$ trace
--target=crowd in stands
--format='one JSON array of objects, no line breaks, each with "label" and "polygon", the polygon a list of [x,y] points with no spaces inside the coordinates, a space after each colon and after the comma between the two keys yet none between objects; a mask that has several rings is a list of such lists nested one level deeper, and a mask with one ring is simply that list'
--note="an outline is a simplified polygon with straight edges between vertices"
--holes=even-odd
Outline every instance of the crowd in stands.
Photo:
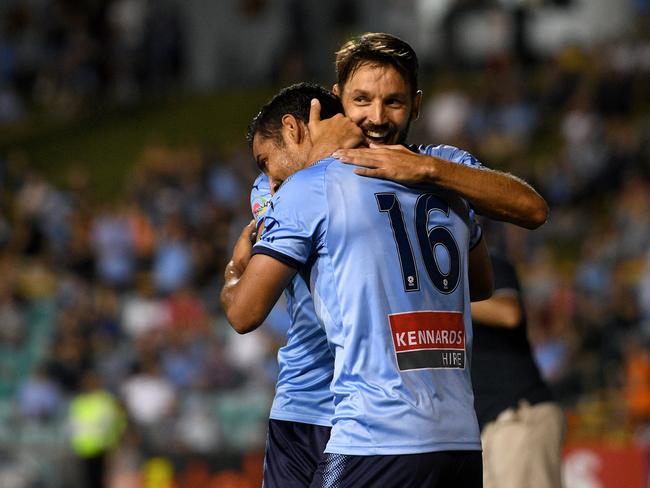
[{"label": "crowd in stands", "polygon": [[[166,473],[164,464],[145,464],[158,457],[194,454],[210,458],[263,449],[266,419],[276,371],[275,352],[282,341],[282,318],[250,336],[236,336],[225,322],[218,303],[222,271],[236,236],[250,217],[247,195],[256,172],[242,133],[242,147],[227,154],[205,149],[201,143],[171,146],[163,140],[146,143],[126,178],[129,183],[112,203],[97,200],[83,168],[70,172],[65,183],[55,184],[37,170],[27,151],[13,150],[0,155],[0,414],[6,424],[0,431],[0,446],[14,441],[25,428],[68,425],[68,408],[91,371],[122,406],[129,420],[115,464],[117,474],[145,469]],[[443,142],[471,150],[486,165],[513,172],[532,183],[550,204],[550,221],[534,232],[506,226],[499,242],[515,260],[523,281],[532,344],[540,367],[569,415],[569,437],[600,438],[611,436],[650,443],[650,98],[650,39],[636,36],[589,49],[574,46],[526,68],[506,56],[465,72],[422,73],[426,98],[421,120],[413,126],[412,142]],[[173,88],[182,75],[181,31],[169,3],[147,2],[147,15],[136,15],[139,2],[96,2],[81,15],[74,2],[44,2],[45,9],[16,8],[2,18],[0,37],[0,126],[20,120],[26,113],[43,108],[72,118],[90,107],[83,100],[99,97],[119,103],[139,101],[143,93]]]},{"label": "crowd in stands", "polygon": [[[210,454],[226,448],[260,448],[264,441],[264,424],[276,370],[273,343],[280,338],[262,331],[250,337],[236,339],[219,312],[218,300],[223,266],[233,238],[249,213],[246,191],[255,174],[247,153],[234,155],[229,161],[213,159],[194,148],[171,149],[160,143],[146,146],[140,161],[134,162],[131,185],[114,205],[96,202],[80,174],[67,185],[55,186],[37,173],[22,154],[9,154],[1,163],[2,220],[4,231],[0,246],[0,320],[3,324],[1,342],[7,348],[31,347],[30,309],[39,304],[49,304],[50,324],[47,338],[33,356],[32,373],[20,379],[12,370],[1,371],[7,395],[2,402],[12,402],[16,416],[24,422],[46,423],[59,419],[69,401],[80,391],[86,374],[93,371],[126,408],[133,434],[150,453],[184,451]],[[241,414],[239,419],[230,420],[234,413]]]},{"label": "crowd in stands", "polygon": [[95,110],[105,101],[115,104],[128,104],[138,102],[144,94],[161,94],[178,86],[183,64],[183,29],[175,2],[165,1],[114,0],[109,2],[43,1],[29,2],[8,2],[0,7],[0,124],[20,120],[31,111],[40,110],[61,118],[70,118]]}]

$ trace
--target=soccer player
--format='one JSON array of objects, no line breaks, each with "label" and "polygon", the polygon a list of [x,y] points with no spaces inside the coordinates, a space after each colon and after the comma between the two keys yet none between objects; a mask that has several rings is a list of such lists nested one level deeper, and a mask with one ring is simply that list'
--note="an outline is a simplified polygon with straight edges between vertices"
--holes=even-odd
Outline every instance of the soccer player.
[{"label": "soccer player", "polygon": [[[263,475],[265,488],[296,488],[309,486],[328,440],[334,409],[333,395],[330,391],[333,370],[334,358],[315,312],[313,302],[306,283],[302,276],[296,275],[284,291],[290,323],[287,333],[287,343],[278,352],[279,373],[269,421]],[[315,86],[303,85],[304,99],[294,99],[291,92],[287,92],[284,100],[276,105],[284,110],[287,104],[299,111],[302,100],[304,118],[308,118],[309,102],[313,96],[319,100],[323,117],[327,118],[343,112],[340,100],[332,94]],[[271,198],[271,191],[267,175],[262,174],[256,179],[251,192],[251,206],[258,233]],[[361,142],[361,130],[357,131],[356,139],[350,142],[356,145]]]},{"label": "soccer player", "polygon": [[[297,274],[284,292],[290,321],[286,343],[278,352],[278,378],[269,418],[263,470],[263,484],[265,488],[297,488],[309,486],[313,478],[329,437],[334,409],[334,402],[330,388],[333,372],[334,358],[315,312],[311,295],[303,278]],[[272,195],[267,176],[262,174],[256,180],[251,193],[251,202],[256,225],[259,233]]]},{"label": "soccer player", "polygon": [[[264,220],[265,227],[249,263],[245,263],[251,246],[246,233],[242,234],[227,273],[222,302],[230,323],[241,333],[257,328],[298,270],[310,286],[317,314],[322,322],[335,357],[332,386],[335,402],[332,432],[312,485],[363,486],[480,486],[482,477],[479,431],[474,411],[468,362],[471,355],[470,297],[481,300],[491,293],[491,269],[479,228],[473,224],[469,204],[454,192],[418,190],[385,180],[358,177],[353,168],[330,157],[308,167],[311,144],[306,121],[286,107],[279,111],[272,101],[257,118],[253,145],[256,158],[273,172],[286,173],[286,179],[272,200]],[[291,99],[308,103],[299,86],[290,88]]]}]

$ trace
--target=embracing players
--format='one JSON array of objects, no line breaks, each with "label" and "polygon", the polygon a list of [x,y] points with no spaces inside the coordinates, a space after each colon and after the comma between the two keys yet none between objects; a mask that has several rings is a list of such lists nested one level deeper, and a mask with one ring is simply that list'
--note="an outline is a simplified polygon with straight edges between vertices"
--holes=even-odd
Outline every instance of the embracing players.
[{"label": "embracing players", "polygon": [[[427,378],[456,378],[453,390],[460,405],[471,409],[471,389],[468,398],[465,379],[469,357],[469,340],[471,332],[463,321],[462,331],[458,320],[459,314],[465,318],[464,302],[466,298],[466,246],[456,244],[464,239],[461,223],[436,225],[429,221],[431,216],[456,214],[464,223],[467,219],[461,208],[465,204],[457,204],[455,210],[445,209],[443,202],[462,202],[457,195],[444,190],[449,187],[468,199],[484,213],[531,227],[539,225],[545,218],[545,204],[532,189],[519,180],[508,175],[462,165],[479,166],[468,153],[446,146],[418,148],[425,156],[410,151],[400,146],[390,146],[382,150],[357,150],[357,154],[340,151],[339,156],[355,162],[367,161],[374,169],[355,171],[376,176],[389,176],[409,184],[425,183],[436,188],[436,193],[405,210],[396,192],[376,192],[374,208],[366,202],[357,210],[354,199],[340,199],[340,213],[347,215],[348,208],[368,217],[367,225],[372,221],[382,238],[376,242],[358,228],[354,229],[345,223],[340,247],[329,241],[330,247],[345,250],[354,242],[365,242],[364,250],[348,251],[354,258],[331,277],[330,284],[343,279],[349,288],[364,287],[366,293],[372,290],[368,277],[374,273],[382,276],[373,286],[385,287],[376,296],[388,293],[385,273],[390,273],[393,281],[401,274],[402,293],[407,297],[441,294],[459,295],[463,297],[440,316],[439,305],[428,302],[422,325],[417,320],[413,331],[399,321],[404,312],[391,312],[392,308],[371,308],[358,316],[359,324],[355,326],[332,318],[328,307],[333,305],[318,295],[317,308],[322,319],[324,313],[335,324],[329,328],[330,346],[336,353],[337,358],[361,354],[368,362],[353,380],[335,369],[334,391],[348,392],[337,397],[337,411],[343,411],[334,415],[335,427],[328,451],[353,457],[336,458],[334,465],[343,460],[348,467],[343,480],[354,481],[355,464],[366,462],[368,453],[391,454],[382,461],[387,464],[381,476],[390,476],[392,466],[401,466],[395,455],[416,452],[436,453],[440,470],[433,470],[431,476],[443,475],[443,467],[448,460],[440,458],[440,452],[453,451],[443,438],[420,443],[413,430],[402,430],[392,426],[382,425],[390,415],[390,409],[379,412],[375,420],[376,432],[398,430],[399,448],[392,444],[391,435],[382,434],[369,444],[367,438],[356,446],[353,438],[340,437],[359,421],[349,417],[347,409],[359,399],[373,400],[381,404],[382,384],[392,385],[397,378],[420,377],[412,372],[410,366],[424,360],[424,368],[430,368]],[[324,389],[333,369],[327,367],[329,348],[313,316],[306,294],[306,283],[303,276],[295,275],[288,292],[294,298],[288,303],[295,313],[309,312],[300,320],[294,319],[286,348],[280,351],[281,372],[270,423],[265,479],[269,486],[305,486],[305,480],[309,479],[326,436],[328,410],[333,406],[323,399],[332,395]],[[337,55],[338,84],[336,89],[343,101],[346,111],[362,128],[362,135],[368,142],[383,144],[403,143],[410,123],[417,116],[421,95],[417,88],[417,59],[409,46],[398,39],[384,34],[370,34],[351,41]],[[268,173],[274,186],[311,161],[314,155],[342,145],[322,137],[311,138],[318,132],[332,135],[342,126],[347,132],[347,147],[355,146],[354,138],[360,138],[360,131],[349,127],[349,121],[339,116],[327,120],[307,122],[308,102],[301,98],[301,114],[292,113],[298,102],[294,99],[294,105],[272,102],[266,108],[267,122],[263,122],[264,109],[252,127],[253,148],[260,166]],[[237,246],[244,249],[229,267],[223,301],[231,318],[243,332],[255,322],[240,322],[236,314],[239,307],[251,318],[260,318],[254,314],[264,312],[230,300],[245,289],[239,279],[249,251],[241,241]],[[281,263],[293,254],[287,249],[276,250],[272,245],[277,237],[271,227],[278,221],[274,210],[262,249]],[[365,348],[363,337],[372,330],[387,333],[388,322],[397,327],[391,348],[386,336],[380,344]],[[318,282],[313,273],[322,259],[311,253],[304,264],[297,260],[290,262],[301,269],[301,275],[311,272],[312,287]],[[374,375],[370,351],[383,351],[375,360],[390,362],[393,368],[385,379]],[[309,212],[312,195],[307,184],[297,187],[303,212]],[[460,416],[458,420],[471,431],[473,423],[465,407],[464,411],[453,409]],[[396,404],[399,412],[413,400],[407,387]],[[367,254],[380,258],[375,262],[366,262],[366,268],[350,266]],[[468,434],[459,451],[479,449]],[[421,351],[411,339],[419,335],[431,339]],[[423,435],[429,423],[442,428],[435,415],[415,431]],[[419,311],[424,302],[408,301],[411,312]],[[461,458],[476,466],[476,457],[462,452]],[[266,275],[258,276],[253,273],[261,270],[252,269],[252,280],[266,281]],[[453,338],[448,349],[440,348],[444,341],[440,337]],[[409,220],[413,212],[417,213],[415,229],[411,228]],[[385,185],[389,184],[367,180],[360,185]],[[434,388],[427,390],[435,398],[441,391]],[[387,224],[392,234],[384,235],[380,232]],[[381,272],[373,269],[381,264],[388,269]],[[374,320],[367,321],[366,312],[373,312]],[[371,302],[364,295],[361,303],[369,306]],[[425,409],[420,412],[425,417],[433,411]],[[358,176],[346,184],[357,185]],[[321,478],[325,477],[325,464],[319,473]],[[343,314],[352,314],[352,309],[343,308]],[[301,449],[311,452],[310,456],[302,456]],[[446,367],[456,371],[440,374]],[[399,259],[391,264],[391,245],[393,256]],[[265,301],[256,299],[256,305],[263,306]],[[330,200],[325,196],[322,211]],[[351,169],[346,169],[346,178],[351,176]],[[377,387],[380,396],[371,395]],[[378,445],[376,441],[381,438],[384,445]],[[327,222],[328,235],[333,233]],[[344,179],[335,178],[341,186]],[[282,202],[279,209],[288,208]],[[382,322],[381,312],[387,313]],[[457,280],[451,292],[449,287]]]}]

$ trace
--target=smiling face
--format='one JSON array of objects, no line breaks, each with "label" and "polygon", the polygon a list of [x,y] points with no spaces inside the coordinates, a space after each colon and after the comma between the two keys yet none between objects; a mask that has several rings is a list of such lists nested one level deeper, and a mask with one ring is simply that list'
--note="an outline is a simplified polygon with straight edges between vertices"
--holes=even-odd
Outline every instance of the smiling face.
[{"label": "smiling face", "polygon": [[363,131],[367,143],[382,144],[400,144],[405,142],[409,129],[411,121],[417,119],[419,112],[421,100],[421,91],[413,97],[411,88],[408,82],[395,67],[389,64],[381,64],[366,62],[358,66],[351,74],[343,86],[335,85],[334,92],[340,96],[346,116],[355,122]]}]

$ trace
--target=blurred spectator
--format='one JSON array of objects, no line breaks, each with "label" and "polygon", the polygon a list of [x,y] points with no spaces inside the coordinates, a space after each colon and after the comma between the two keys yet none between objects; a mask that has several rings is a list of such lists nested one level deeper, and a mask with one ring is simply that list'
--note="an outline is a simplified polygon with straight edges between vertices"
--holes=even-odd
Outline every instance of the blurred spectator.
[{"label": "blurred spectator", "polygon": [[220,442],[220,432],[215,417],[211,413],[211,398],[207,396],[196,394],[192,394],[185,398],[183,402],[183,406],[176,427],[179,440],[186,448],[195,453],[208,454],[217,450]]},{"label": "blurred spectator", "polygon": [[126,212],[130,227],[130,232],[133,237],[134,248],[137,261],[137,268],[139,272],[147,270],[151,264],[154,252],[156,235],[149,216],[134,201],[128,203]]},{"label": "blurred spectator", "polygon": [[0,250],[7,245],[10,239],[11,233],[11,229],[8,221],[1,212],[0,214]]},{"label": "blurred spectator", "polygon": [[106,209],[92,223],[91,240],[96,258],[96,270],[98,278],[107,284],[120,287],[127,286],[132,282],[136,265],[135,261],[134,240],[128,220],[121,208]]},{"label": "blurred spectator", "polygon": [[121,391],[130,419],[139,427],[150,427],[163,422],[171,415],[178,402],[177,393],[173,386],[161,373],[160,368],[156,361],[152,359],[146,359],[138,365],[138,370],[124,381]]},{"label": "blurred spectator", "polygon": [[156,296],[151,277],[149,273],[142,273],[137,278],[137,287],[124,297],[122,309],[121,323],[124,331],[132,338],[137,338],[151,331],[163,328],[168,326],[171,320],[168,308],[165,305],[164,301]]},{"label": "blurred spectator", "polygon": [[118,392],[122,384],[132,371],[136,362],[136,353],[133,346],[130,342],[124,341],[122,337],[116,337],[101,333],[93,334],[92,347],[93,363],[98,375],[103,383],[109,391]]},{"label": "blurred spectator", "polygon": [[45,368],[39,367],[35,371],[23,384],[18,393],[18,405],[20,414],[27,418],[42,421],[48,421],[58,413],[63,404],[63,398],[59,389],[49,376]]},{"label": "blurred spectator", "polygon": [[25,109],[23,103],[15,89],[10,86],[5,86],[0,80],[0,125],[11,123],[19,120],[25,115]]},{"label": "blurred spectator", "polygon": [[16,286],[16,290],[20,298],[30,300],[53,297],[56,293],[57,281],[57,275],[50,262],[43,256],[35,256],[30,259],[24,260],[19,266]]},{"label": "blurred spectator", "polygon": [[631,337],[626,346],[625,401],[629,414],[629,419],[634,427],[638,426],[642,423],[650,420],[650,354],[644,345],[639,344],[636,338]]},{"label": "blurred spectator", "polygon": [[434,142],[440,141],[444,141],[449,144],[454,144],[467,129],[467,125],[472,109],[471,102],[467,94],[456,87],[445,87],[429,99],[424,106],[424,117],[431,137]]},{"label": "blurred spectator", "polygon": [[203,363],[205,345],[201,337],[192,333],[191,329],[173,329],[168,332],[168,339],[166,349],[162,354],[161,363],[164,376],[175,386],[177,390],[182,391],[199,384],[201,370]]},{"label": "blurred spectator", "polygon": [[194,292],[191,287],[187,286],[180,289],[167,298],[166,303],[169,315],[169,324],[171,328],[179,331],[200,332],[206,332],[208,324],[208,315],[204,304]]},{"label": "blurred spectator", "polygon": [[194,267],[192,252],[186,230],[181,222],[175,218],[165,224],[159,239],[157,251],[154,256],[153,269],[153,279],[156,290],[164,294],[173,292],[188,284],[191,280]]},{"label": "blurred spectator", "polygon": [[26,334],[26,325],[22,310],[17,301],[10,283],[0,281],[0,343],[19,348]]},{"label": "blurred spectator", "polygon": [[89,283],[95,276],[95,255],[93,245],[91,241],[92,223],[93,217],[89,208],[82,208],[76,207],[70,216],[69,225],[69,238],[65,255],[60,257],[77,277]]},{"label": "blurred spectator", "polygon": [[[15,203],[16,218],[24,223],[26,233],[23,238],[25,250],[33,254],[43,251],[46,243],[51,243],[53,248],[63,242],[65,234],[65,218],[68,212],[67,205],[60,193],[55,187],[45,180],[43,176],[34,171],[29,171],[17,192]],[[51,240],[46,241],[47,237]]]},{"label": "blurred spectator", "polygon": [[209,186],[213,199],[218,204],[230,208],[239,204],[238,195],[244,194],[244,189],[236,175],[235,169],[222,161],[215,161],[213,166],[210,171],[209,178]]},{"label": "blurred spectator", "polygon": [[205,354],[199,386],[201,390],[209,391],[213,390],[220,391],[234,388],[240,386],[245,382],[246,378],[243,371],[230,361],[226,348],[220,339],[216,337],[207,337],[206,342]]},{"label": "blurred spectator", "polygon": [[272,338],[267,331],[262,328],[253,333],[242,336],[237,335],[232,329],[229,329],[226,344],[226,348],[225,352],[227,360],[239,370],[246,372],[252,382],[267,384],[270,379],[267,375],[268,360],[271,359],[275,362],[275,356],[272,346]]},{"label": "blurred spectator", "polygon": [[642,322],[641,320],[643,334],[646,338],[650,338],[650,249],[645,253],[644,263],[641,269],[641,276],[639,282],[639,301],[642,317]]},{"label": "blurred spectator", "polygon": [[73,333],[64,336],[53,345],[53,350],[50,358],[47,364],[48,373],[66,393],[70,394],[76,392],[80,387],[83,374],[90,366],[89,358],[84,354],[89,352],[82,337]]},{"label": "blurred spectator", "polygon": [[140,97],[140,89],[138,77],[139,64],[142,59],[142,48],[146,32],[145,28],[150,4],[145,0],[117,0],[110,3],[106,15],[111,38],[112,52],[112,74],[115,82],[114,93],[116,99],[123,102],[130,102]]},{"label": "blurred spectator", "polygon": [[99,488],[107,486],[107,455],[118,443],[125,427],[125,418],[115,398],[101,386],[98,377],[89,371],[85,373],[82,382],[82,390],[72,399],[69,412],[70,434],[72,448],[82,463],[83,486],[90,488]]}]

